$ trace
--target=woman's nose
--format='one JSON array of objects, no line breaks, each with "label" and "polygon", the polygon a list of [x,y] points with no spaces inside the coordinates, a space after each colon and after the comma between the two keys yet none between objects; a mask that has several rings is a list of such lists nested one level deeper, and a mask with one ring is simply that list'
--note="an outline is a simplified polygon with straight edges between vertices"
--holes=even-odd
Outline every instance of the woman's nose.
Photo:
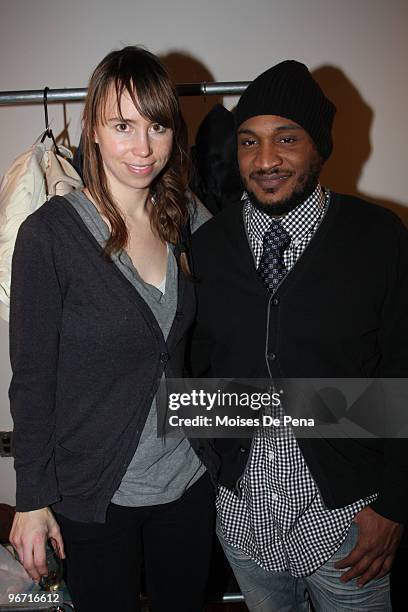
[{"label": "woman's nose", "polygon": [[132,144],[132,150],[135,155],[139,157],[147,157],[151,155],[152,151],[149,135],[145,130],[141,130],[136,132],[133,139]]}]

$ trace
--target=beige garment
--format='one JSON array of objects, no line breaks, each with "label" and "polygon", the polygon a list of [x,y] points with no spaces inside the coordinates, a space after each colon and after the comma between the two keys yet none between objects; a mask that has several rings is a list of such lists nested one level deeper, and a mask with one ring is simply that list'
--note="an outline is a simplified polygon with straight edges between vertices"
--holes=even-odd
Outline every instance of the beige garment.
[{"label": "beige garment", "polygon": [[0,317],[7,321],[9,317],[10,284],[11,276],[11,265],[15,242],[20,225],[27,217],[54,195],[64,195],[69,192],[83,187],[82,180],[69,161],[72,157],[72,153],[63,146],[58,146],[60,154],[56,154],[52,149],[47,149],[44,143],[36,143],[29,150],[18,157],[12,164],[4,176],[0,185]]}]

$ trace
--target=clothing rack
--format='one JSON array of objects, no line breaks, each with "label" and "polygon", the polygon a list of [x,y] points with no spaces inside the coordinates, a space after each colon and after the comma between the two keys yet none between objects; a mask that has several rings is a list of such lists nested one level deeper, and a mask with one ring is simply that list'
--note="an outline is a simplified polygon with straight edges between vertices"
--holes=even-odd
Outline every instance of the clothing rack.
[{"label": "clothing rack", "polygon": [[[249,84],[249,82],[203,82],[199,83],[184,83],[175,85],[179,96],[236,95],[241,95]],[[21,91],[8,91],[0,92],[0,106],[7,106],[23,104],[43,103],[44,99],[44,90],[23,90]],[[47,94],[47,102],[74,102],[85,100],[87,88],[68,88],[66,89],[48,89]]]}]

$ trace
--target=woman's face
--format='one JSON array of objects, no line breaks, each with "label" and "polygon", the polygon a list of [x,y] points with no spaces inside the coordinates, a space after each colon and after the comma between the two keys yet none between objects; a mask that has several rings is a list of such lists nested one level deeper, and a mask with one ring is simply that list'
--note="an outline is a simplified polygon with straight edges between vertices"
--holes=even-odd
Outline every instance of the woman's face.
[{"label": "woman's face", "polygon": [[109,188],[113,196],[120,202],[122,198],[129,198],[135,190],[147,193],[151,184],[168,162],[172,150],[173,138],[173,131],[143,117],[138,111],[126,90],[122,95],[120,102],[121,117],[119,111],[115,92],[113,86],[108,95],[104,114],[105,118],[104,123],[97,126],[94,134],[95,142],[98,143]]}]

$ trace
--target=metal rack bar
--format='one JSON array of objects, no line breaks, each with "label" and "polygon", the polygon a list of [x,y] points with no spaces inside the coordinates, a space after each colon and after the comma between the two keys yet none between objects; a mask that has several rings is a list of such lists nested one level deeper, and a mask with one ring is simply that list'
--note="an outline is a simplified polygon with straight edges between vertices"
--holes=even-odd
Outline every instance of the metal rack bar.
[{"label": "metal rack bar", "polygon": [[[235,95],[241,95],[250,82],[203,82],[201,83],[183,83],[176,86],[179,96]],[[24,104],[34,104],[43,102],[43,90],[22,90],[20,91],[8,91],[0,92],[0,106],[6,106]],[[47,93],[47,102],[75,102],[84,100],[87,92],[86,88],[69,88],[65,89],[49,89]]]},{"label": "metal rack bar", "polygon": [[222,600],[223,603],[235,603],[244,602],[244,596],[240,593],[228,593],[223,595]]}]

